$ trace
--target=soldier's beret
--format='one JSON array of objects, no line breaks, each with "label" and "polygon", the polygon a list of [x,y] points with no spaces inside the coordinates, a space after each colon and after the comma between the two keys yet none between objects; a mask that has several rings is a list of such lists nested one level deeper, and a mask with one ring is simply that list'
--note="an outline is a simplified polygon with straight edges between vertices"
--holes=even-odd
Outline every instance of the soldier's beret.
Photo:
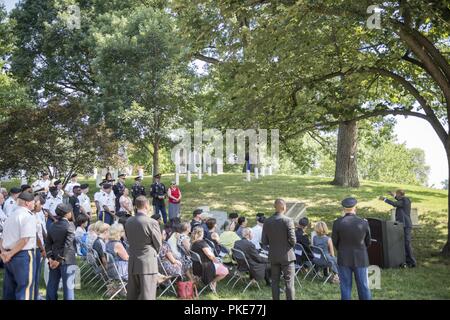
[{"label": "soldier's beret", "polygon": [[112,187],[110,183],[104,183],[103,186],[104,189],[108,189]]},{"label": "soldier's beret", "polygon": [[79,176],[75,173],[71,175],[71,179],[72,178]]},{"label": "soldier's beret", "polygon": [[10,189],[10,193],[15,194],[21,193],[22,191],[20,188],[14,187]]},{"label": "soldier's beret", "polygon": [[159,173],[157,174],[156,175],[155,173],[154,178],[160,178],[161,176],[161,174]]},{"label": "soldier's beret", "polygon": [[84,190],[88,188],[90,186],[87,184],[81,184],[80,187],[83,191]]},{"label": "soldier's beret", "polygon": [[124,173],[120,174],[119,173],[118,177],[126,177],[126,174],[122,174]]},{"label": "soldier's beret", "polygon": [[34,195],[32,193],[25,191],[23,192],[21,192],[18,198],[25,201],[34,201]]},{"label": "soldier's beret", "polygon": [[21,190],[22,192],[26,190],[31,188],[31,186],[27,184],[25,184],[21,186]]},{"label": "soldier's beret", "polygon": [[54,186],[56,186],[62,183],[62,181],[58,179],[58,181],[57,179],[54,183]]},{"label": "soldier's beret", "polygon": [[56,214],[61,217],[65,216],[66,214],[73,211],[73,209],[71,205],[69,204],[59,203],[55,210],[55,212]]},{"label": "soldier's beret", "polygon": [[142,180],[142,177],[139,176],[134,179],[135,181]]},{"label": "soldier's beret", "polygon": [[352,208],[356,206],[357,202],[358,201],[354,198],[350,197],[351,198],[347,198],[342,201],[342,206],[345,208]]},{"label": "soldier's beret", "polygon": [[41,176],[44,177],[44,176],[48,176],[49,175],[48,172],[42,172]]}]

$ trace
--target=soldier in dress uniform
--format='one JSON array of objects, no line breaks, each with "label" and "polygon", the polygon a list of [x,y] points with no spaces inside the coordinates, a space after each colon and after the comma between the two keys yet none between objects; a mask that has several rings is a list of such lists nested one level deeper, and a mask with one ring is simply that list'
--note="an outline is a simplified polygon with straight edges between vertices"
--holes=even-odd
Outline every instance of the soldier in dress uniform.
[{"label": "soldier in dress uniform", "polygon": [[55,186],[49,188],[49,193],[47,196],[43,209],[47,216],[47,221],[46,226],[47,232],[52,223],[56,222],[57,218],[56,219],[57,216],[55,210],[58,204],[63,203],[63,198],[59,193],[57,187],[53,187]]},{"label": "soldier in dress uniform", "polygon": [[21,189],[15,187],[10,190],[10,195],[3,205],[3,210],[6,217],[9,217],[14,210],[16,209],[17,205],[17,200],[21,191]]},{"label": "soldier in dress uniform", "polygon": [[115,202],[116,198],[112,190],[112,186],[106,182],[103,186],[103,190],[100,194],[97,199],[100,210],[99,216],[99,220],[110,225],[114,224],[115,210]]},{"label": "soldier in dress uniform", "polygon": [[90,199],[88,195],[89,189],[89,185],[87,184],[83,184],[79,187],[81,188],[81,193],[78,197],[78,199],[80,203],[80,209],[81,213],[86,215],[90,221],[90,219],[92,214],[92,211]]},{"label": "soldier in dress uniform", "polygon": [[73,187],[77,186],[81,186],[80,185],[77,180],[78,180],[78,175],[75,173],[71,175],[71,180],[66,186],[64,190],[66,194],[70,197],[73,196]]},{"label": "soldier in dress uniform", "polygon": [[62,181],[59,179],[54,182],[54,186],[56,187],[61,198],[64,196],[64,193]]},{"label": "soldier in dress uniform", "polygon": [[125,189],[125,179],[126,175],[124,174],[119,174],[118,178],[118,182],[113,186],[113,191],[116,198],[115,199],[115,212],[119,212],[120,206],[120,198],[123,194]]},{"label": "soldier in dress uniform", "polygon": [[150,190],[150,195],[153,199],[152,204],[154,208],[154,214],[158,214],[160,213],[163,218],[164,223],[167,223],[167,216],[165,204],[165,199],[167,192],[167,190],[164,184],[160,182],[161,174],[156,174],[154,177],[154,183],[151,185]]},{"label": "soldier in dress uniform", "polygon": [[6,220],[3,233],[0,242],[0,256],[5,266],[5,271],[3,285],[3,300],[32,300],[34,291],[35,269],[36,269],[35,258],[37,227],[36,219],[31,211],[34,207],[35,203],[33,194],[28,192],[23,192],[18,197],[18,202],[17,207]]},{"label": "soldier in dress uniform", "polygon": [[142,196],[146,196],[145,188],[142,184],[142,177],[139,176],[135,178],[135,182],[132,188],[133,205],[135,205],[135,199],[139,196],[144,195]]},{"label": "soldier in dress uniform", "polygon": [[32,192],[37,193],[35,192],[39,192],[48,193],[51,182],[50,178],[49,180],[49,175],[46,171],[41,174],[41,178],[37,180],[31,185],[32,189]]}]

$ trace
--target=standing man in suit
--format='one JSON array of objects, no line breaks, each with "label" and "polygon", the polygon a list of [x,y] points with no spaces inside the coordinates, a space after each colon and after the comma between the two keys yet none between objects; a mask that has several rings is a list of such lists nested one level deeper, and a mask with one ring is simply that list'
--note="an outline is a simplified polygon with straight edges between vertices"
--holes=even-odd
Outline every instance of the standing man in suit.
[{"label": "standing man in suit", "polygon": [[270,266],[267,258],[260,256],[258,251],[255,245],[252,241],[252,232],[250,228],[244,228],[242,231],[243,238],[235,242],[234,248],[243,252],[249,264],[250,268],[249,272],[250,272],[251,277],[257,281],[264,279],[269,287],[271,285],[270,274]]},{"label": "standing man in suit", "polygon": [[125,225],[125,231],[129,246],[129,250],[128,273],[129,277],[127,287],[127,300],[155,300],[156,296],[158,273],[158,266],[157,259],[158,253],[162,244],[162,236],[158,222],[150,217],[151,213],[149,202],[145,196],[140,196],[136,198],[136,205],[137,211],[136,215],[128,219]]},{"label": "standing man in suit", "polygon": [[63,283],[63,296],[64,300],[74,300],[75,276],[77,266],[76,261],[75,227],[72,221],[73,217],[73,209],[71,205],[62,203],[57,206],[55,211],[58,217],[58,219],[48,231],[47,239],[45,243],[49,267],[49,278],[47,286],[46,300],[57,300],[59,284],[61,279]]},{"label": "standing man in suit", "polygon": [[269,254],[268,258],[271,265],[272,289],[272,294],[273,300],[280,300],[280,292],[279,283],[282,271],[286,286],[286,299],[291,300],[295,299],[295,289],[294,285],[295,269],[295,263],[296,257],[293,249],[296,242],[294,221],[285,215],[286,205],[285,201],[281,199],[276,199],[274,206],[276,211],[274,215],[265,220],[262,233],[262,245],[269,245]]},{"label": "standing man in suit", "polygon": [[356,216],[356,208],[357,200],[354,198],[347,198],[342,201],[342,205],[344,209],[344,215],[333,222],[332,239],[333,243],[338,251],[338,266],[340,283],[341,297],[342,300],[350,300],[352,289],[352,278],[354,273],[358,294],[360,300],[371,300],[371,293],[368,284],[368,271],[369,261],[367,249],[371,242],[371,237],[369,225],[366,220]]},{"label": "standing man in suit", "polygon": [[397,190],[395,194],[393,192],[389,192],[390,196],[394,196],[395,201],[388,199],[385,197],[380,197],[380,201],[381,200],[387,203],[396,208],[396,212],[395,217],[396,221],[402,223],[404,227],[404,240],[406,259],[406,263],[408,267],[413,268],[416,266],[416,262],[411,245],[412,237],[412,223],[410,215],[411,211],[411,200],[405,196],[405,190]]}]

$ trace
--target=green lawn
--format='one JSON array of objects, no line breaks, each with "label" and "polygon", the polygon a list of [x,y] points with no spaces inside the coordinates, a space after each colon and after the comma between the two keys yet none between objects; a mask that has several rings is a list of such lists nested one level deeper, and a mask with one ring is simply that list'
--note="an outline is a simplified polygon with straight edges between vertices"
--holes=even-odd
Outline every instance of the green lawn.
[{"label": "green lawn", "polygon": [[[198,206],[207,205],[211,208],[227,211],[236,211],[249,217],[253,226],[256,212],[272,213],[273,199],[280,197],[290,201],[304,201],[307,205],[307,215],[313,223],[320,220],[325,220],[330,228],[333,220],[341,215],[340,202],[345,196],[354,195],[359,201],[358,214],[363,217],[373,217],[389,219],[391,206],[377,200],[379,196],[399,187],[406,190],[413,203],[413,207],[418,207],[421,227],[413,229],[413,244],[418,262],[418,268],[405,270],[393,269],[382,270],[381,290],[373,290],[373,299],[450,299],[450,260],[439,257],[439,251],[445,242],[446,237],[447,207],[447,192],[414,186],[396,185],[364,181],[359,189],[339,188],[329,184],[329,179],[283,175],[269,176],[256,181],[246,182],[241,174],[226,174],[212,177],[205,176],[200,181],[195,176],[189,185],[182,176],[180,186],[183,192],[182,213],[186,220],[190,219],[192,210]],[[322,285],[318,282],[303,281],[301,288],[297,287],[297,299],[339,299],[339,289],[337,285],[328,284]],[[205,299],[271,299],[270,288],[262,287],[262,290],[250,289],[243,295],[239,293],[244,287],[239,286],[233,291],[219,284],[218,288],[219,296],[210,295],[201,295]],[[75,292],[77,299],[99,299],[97,295],[84,286]],[[94,181],[89,180],[91,197],[96,190]],[[173,176],[165,175],[161,180],[168,185]],[[145,178],[144,185],[149,186],[151,178]],[[133,182],[130,178],[127,183],[130,187]],[[10,187],[10,183],[2,186]]]}]

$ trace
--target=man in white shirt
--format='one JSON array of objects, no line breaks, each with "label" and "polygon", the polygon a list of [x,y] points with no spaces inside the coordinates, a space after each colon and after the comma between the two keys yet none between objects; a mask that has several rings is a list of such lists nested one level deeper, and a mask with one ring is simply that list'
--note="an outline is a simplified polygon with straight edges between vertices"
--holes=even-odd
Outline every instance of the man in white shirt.
[{"label": "man in white shirt", "polygon": [[59,178],[58,180],[54,181],[53,185],[57,188],[58,192],[58,195],[60,195],[61,199],[64,195],[64,193],[62,181]]},{"label": "man in white shirt", "polygon": [[77,181],[77,175],[76,173],[71,175],[71,180],[66,186],[64,189],[65,193],[70,197],[73,196],[73,187],[77,186],[81,186],[80,185]]},{"label": "man in white shirt", "polygon": [[50,185],[51,181],[49,178],[49,174],[47,172],[43,172],[41,178],[33,183],[32,186],[33,192],[42,192],[47,193],[49,190]]},{"label": "man in white shirt", "polygon": [[80,186],[82,194],[78,196],[78,199],[80,203],[80,212],[84,214],[91,218],[92,211],[90,199],[88,195],[89,189],[89,185],[87,184],[83,184]]},{"label": "man in white shirt", "polygon": [[17,188],[12,188],[10,191],[10,195],[6,201],[5,202],[3,208],[3,210],[6,216],[9,217],[14,210],[16,209],[17,205],[17,201],[18,197],[21,192],[21,189]]},{"label": "man in white shirt", "polygon": [[56,215],[57,217],[55,210],[58,204],[63,203],[63,199],[61,195],[57,193],[59,192],[58,191],[57,187],[50,187],[45,203],[42,208],[47,214],[47,218],[46,229],[48,229],[53,222],[56,222]]},{"label": "man in white shirt", "polygon": [[264,214],[262,214],[258,213],[256,218],[257,224],[252,228],[251,229],[252,237],[251,241],[255,246],[257,250],[260,250],[261,248],[261,241],[263,225],[265,220]]},{"label": "man in white shirt", "polygon": [[28,192],[22,192],[18,198],[18,207],[7,219],[4,226],[4,231],[0,240],[0,256],[5,265],[4,285],[3,300],[32,300],[33,296],[36,264],[35,263],[35,255],[37,228],[36,220],[31,211],[34,207],[35,203],[33,194]]},{"label": "man in white shirt", "polygon": [[103,186],[103,190],[98,197],[98,204],[100,209],[99,220],[110,225],[114,224],[115,210],[115,196],[112,190],[112,185],[106,182]]}]

